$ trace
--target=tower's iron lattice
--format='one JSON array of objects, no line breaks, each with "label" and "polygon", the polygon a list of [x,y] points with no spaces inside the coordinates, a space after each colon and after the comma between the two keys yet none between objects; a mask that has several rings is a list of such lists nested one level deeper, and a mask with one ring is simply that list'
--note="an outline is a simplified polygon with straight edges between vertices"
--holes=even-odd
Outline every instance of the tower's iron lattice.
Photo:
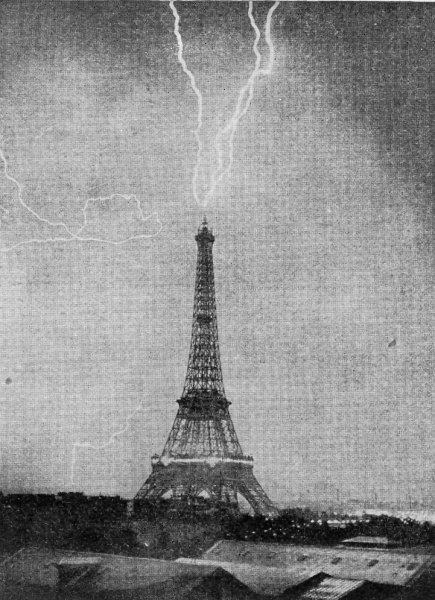
[{"label": "tower's iron lattice", "polygon": [[254,476],[252,457],[244,455],[236,434],[229,411],[230,402],[226,399],[223,382],[219,351],[212,250],[215,237],[204,219],[195,238],[198,249],[192,333],[186,380],[174,423],[161,455],[152,457],[152,472],[137,494],[136,499],[156,500],[163,497],[188,501],[202,495],[214,502],[238,506],[237,494],[243,496],[257,514],[276,515],[276,509]]}]

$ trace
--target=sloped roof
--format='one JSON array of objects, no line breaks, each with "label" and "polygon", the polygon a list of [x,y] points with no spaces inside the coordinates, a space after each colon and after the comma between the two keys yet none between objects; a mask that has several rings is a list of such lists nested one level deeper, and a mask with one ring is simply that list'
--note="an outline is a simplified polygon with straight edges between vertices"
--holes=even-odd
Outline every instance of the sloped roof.
[{"label": "sloped roof", "polygon": [[371,536],[358,536],[350,538],[341,541],[340,544],[360,544],[385,547],[388,546],[397,546],[398,543],[388,539],[387,537]]},{"label": "sloped roof", "polygon": [[204,565],[199,566],[178,564],[173,561],[106,555],[104,559],[102,574],[98,579],[98,588],[111,589],[129,589],[137,587],[145,587],[149,585],[158,584],[175,578],[188,577],[200,577],[211,573],[217,568]]},{"label": "sloped roof", "polygon": [[227,572],[220,568],[214,568],[210,573],[199,576],[193,574],[175,577],[161,582],[134,588],[112,589],[100,589],[90,597],[96,600],[145,600],[191,600],[196,600],[230,598],[234,600],[261,600],[259,596]]},{"label": "sloped roof", "polygon": [[316,585],[302,593],[298,598],[298,600],[339,600],[345,598],[350,593],[364,586],[365,582],[356,580],[341,579],[332,577],[327,577]]},{"label": "sloped roof", "polygon": [[[41,590],[42,597],[50,597],[49,588],[55,589],[58,580],[56,573],[58,565],[79,568],[98,565],[100,570],[91,579],[81,580],[78,590],[75,584],[58,591],[59,598],[69,598],[72,592],[77,592],[77,597],[105,600],[141,600],[145,597],[149,600],[175,600],[192,599],[201,600],[205,597],[216,598],[230,594],[234,600],[258,600],[258,595],[248,585],[219,566],[202,564],[186,564],[163,560],[104,554],[26,549],[18,554],[0,570],[0,575],[5,577],[12,594],[14,586],[18,586],[18,596],[25,589]],[[34,597],[31,593],[26,597]]]},{"label": "sloped roof", "polygon": [[221,568],[217,568],[211,573],[191,580],[188,587],[183,590],[185,596],[190,600],[218,597],[226,598],[231,597],[231,600],[258,600],[259,596],[248,586],[241,582],[235,577]]},{"label": "sloped roof", "polygon": [[255,564],[218,561],[200,559],[180,558],[176,562],[181,564],[197,566],[220,567],[244,584],[257,594],[266,595],[279,595],[289,588],[296,586],[318,575],[319,571],[310,569],[290,568],[286,569]]},{"label": "sloped roof", "polygon": [[292,573],[297,580],[298,574],[302,576],[308,573],[324,572],[331,576],[342,579],[366,580],[377,583],[403,586],[418,576],[421,571],[435,560],[435,556],[410,553],[405,553],[391,550],[359,549],[353,548],[286,545],[223,540],[218,542],[203,555],[203,560],[217,564],[238,563],[283,569]]},{"label": "sloped roof", "polygon": [[57,582],[57,564],[65,565],[82,565],[96,562],[101,566],[95,582],[95,586],[102,589],[128,589],[161,583],[177,577],[200,577],[211,573],[216,570],[216,566],[212,567],[204,565],[199,566],[178,564],[174,561],[168,561],[116,555],[54,550],[55,551],[27,549],[18,554],[10,561],[0,569],[0,574],[6,576],[9,581],[16,581],[22,583],[54,586]]}]

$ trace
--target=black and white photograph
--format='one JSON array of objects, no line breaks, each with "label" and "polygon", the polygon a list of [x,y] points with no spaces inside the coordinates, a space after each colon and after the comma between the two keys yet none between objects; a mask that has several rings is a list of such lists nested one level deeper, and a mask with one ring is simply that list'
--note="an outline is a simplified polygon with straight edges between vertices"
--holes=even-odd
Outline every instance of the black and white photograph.
[{"label": "black and white photograph", "polygon": [[136,0],[1,0],[0,5],[0,549],[0,598],[13,600],[435,600],[435,129],[434,124],[435,2]]}]

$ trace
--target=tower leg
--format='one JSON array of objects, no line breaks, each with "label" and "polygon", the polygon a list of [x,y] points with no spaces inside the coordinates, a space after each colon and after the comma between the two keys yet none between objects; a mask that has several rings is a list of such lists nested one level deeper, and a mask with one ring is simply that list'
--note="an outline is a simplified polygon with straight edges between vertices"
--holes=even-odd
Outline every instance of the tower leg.
[{"label": "tower leg", "polygon": [[244,474],[238,484],[238,491],[246,500],[250,505],[256,514],[267,516],[277,516],[278,512],[277,508],[272,503],[260,485],[252,472]]},{"label": "tower leg", "polygon": [[156,472],[152,472],[139,491],[136,496],[136,499],[146,499],[155,500],[161,497],[173,487],[171,481],[166,481],[166,478]]}]

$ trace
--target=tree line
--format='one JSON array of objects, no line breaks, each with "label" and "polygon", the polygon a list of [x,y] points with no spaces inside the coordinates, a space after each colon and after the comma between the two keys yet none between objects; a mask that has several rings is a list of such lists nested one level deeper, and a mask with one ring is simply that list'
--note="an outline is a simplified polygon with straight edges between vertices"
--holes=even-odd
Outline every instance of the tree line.
[{"label": "tree line", "polygon": [[[365,515],[360,519],[342,516],[334,526],[328,522],[327,516],[307,510],[295,509],[283,511],[275,518],[239,514],[233,509],[203,502],[191,505],[162,501],[155,503],[141,502],[132,514],[127,511],[127,501],[117,496],[87,496],[75,493],[54,494],[28,494],[0,495],[0,543],[5,551],[29,545],[99,552],[123,553],[164,558],[176,558],[180,556],[198,556],[219,538],[263,542],[332,545],[359,535],[383,537],[404,546],[435,545],[435,525],[384,515]],[[145,542],[141,542],[140,532]]]}]

